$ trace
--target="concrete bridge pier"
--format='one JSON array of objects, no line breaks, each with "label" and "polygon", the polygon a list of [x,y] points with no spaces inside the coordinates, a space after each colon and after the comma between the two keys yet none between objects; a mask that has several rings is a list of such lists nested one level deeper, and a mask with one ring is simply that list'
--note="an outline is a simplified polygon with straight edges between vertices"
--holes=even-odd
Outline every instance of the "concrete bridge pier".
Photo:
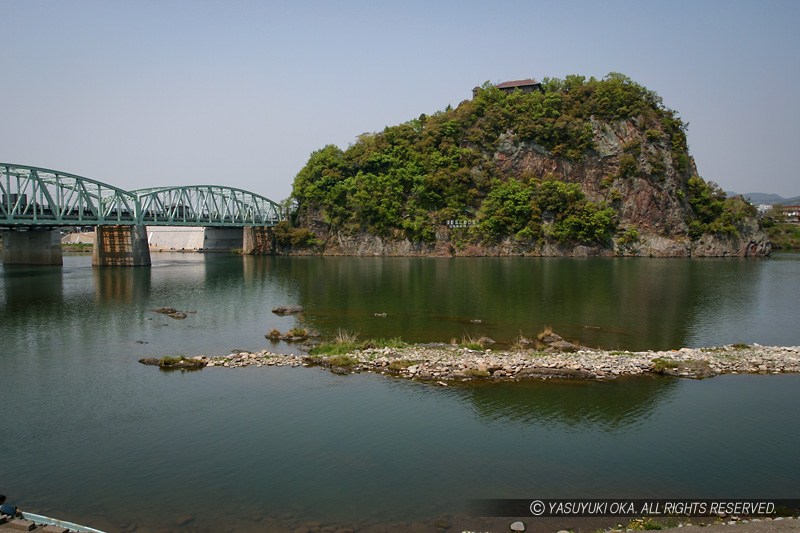
[{"label": "concrete bridge pier", "polygon": [[243,246],[243,239],[242,228],[230,227],[174,226],[151,226],[147,228],[149,246],[152,251],[166,251],[170,250],[208,252],[225,252],[240,251]]},{"label": "concrete bridge pier", "polygon": [[241,228],[222,228],[206,227],[204,231],[202,251],[221,251],[228,252],[243,249],[243,234]]},{"label": "concrete bridge pier", "polygon": [[6,264],[31,265],[63,265],[63,259],[60,238],[60,230],[47,228],[28,228],[24,230],[4,230],[0,232],[0,237],[2,252],[2,262]]},{"label": "concrete bridge pier", "polygon": [[274,234],[271,227],[261,226],[255,227],[243,227],[243,244],[242,253],[245,255],[264,255],[273,254],[275,250]]},{"label": "concrete bridge pier", "polygon": [[112,226],[97,226],[95,230],[95,243],[93,249],[92,266],[151,266],[151,260],[147,237],[146,227],[142,225],[116,225]]}]

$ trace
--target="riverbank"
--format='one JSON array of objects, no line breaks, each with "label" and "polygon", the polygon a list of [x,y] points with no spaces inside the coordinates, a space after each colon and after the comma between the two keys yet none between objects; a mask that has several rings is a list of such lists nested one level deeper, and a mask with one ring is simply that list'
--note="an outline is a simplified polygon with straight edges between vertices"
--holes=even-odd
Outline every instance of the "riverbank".
[{"label": "riverbank", "polygon": [[[800,530],[800,520],[796,517],[776,517],[774,518],[758,519],[756,518],[742,521],[722,520],[718,522],[703,526],[702,533],[720,533],[724,532],[747,533],[769,533],[781,531],[795,531]],[[692,527],[691,524],[682,524],[677,527],[660,530],[673,532],[682,531],[687,531],[686,527]]]},{"label": "riverbank", "polygon": [[277,354],[266,350],[255,352],[239,351],[225,355],[201,355],[185,358],[141,359],[141,363],[161,366],[166,369],[188,369],[208,367],[231,368],[274,366],[320,366],[340,374],[370,372],[435,383],[443,385],[453,382],[480,381],[512,381],[546,379],[574,379],[607,380],[625,376],[655,374],[700,379],[722,374],[775,374],[800,372],[800,346],[781,347],[753,345],[735,345],[662,351],[616,351],[580,349],[570,352],[547,351],[534,349],[508,350],[477,349],[447,344],[417,344],[395,347],[375,347],[334,355]]}]

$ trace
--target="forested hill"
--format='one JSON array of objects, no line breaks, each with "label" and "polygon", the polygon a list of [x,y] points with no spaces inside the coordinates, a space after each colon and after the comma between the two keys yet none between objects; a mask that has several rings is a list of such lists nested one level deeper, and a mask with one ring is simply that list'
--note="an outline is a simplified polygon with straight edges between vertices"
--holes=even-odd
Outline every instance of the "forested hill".
[{"label": "forested hill", "polygon": [[557,255],[615,254],[636,255],[747,255],[768,253],[769,246],[754,219],[755,209],[740,198],[727,199],[722,189],[699,178],[688,150],[684,123],[655,93],[619,74],[610,74],[601,80],[579,76],[543,80],[540,91],[505,93],[488,83],[460,105],[361,137],[345,151],[331,144],[313,153],[294,181],[292,199],[296,208],[291,222],[275,229],[281,251],[342,254],[437,255],[493,255],[502,254]]}]

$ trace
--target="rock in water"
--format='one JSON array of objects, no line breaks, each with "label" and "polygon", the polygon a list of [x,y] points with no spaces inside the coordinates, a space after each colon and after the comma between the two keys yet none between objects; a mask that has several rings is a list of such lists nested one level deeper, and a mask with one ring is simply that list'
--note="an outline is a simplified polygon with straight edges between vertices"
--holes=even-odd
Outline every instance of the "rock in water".
[{"label": "rock in water", "polygon": [[185,515],[176,518],[175,522],[174,522],[176,526],[184,526],[189,524],[194,521],[194,517],[190,515]]},{"label": "rock in water", "polygon": [[304,308],[298,305],[286,305],[282,306],[278,306],[272,309],[272,312],[276,314],[283,315],[295,314],[303,312]]},{"label": "rock in water", "polygon": [[171,307],[158,307],[153,309],[154,312],[166,315],[172,318],[181,320],[187,318],[187,313],[183,312]]}]

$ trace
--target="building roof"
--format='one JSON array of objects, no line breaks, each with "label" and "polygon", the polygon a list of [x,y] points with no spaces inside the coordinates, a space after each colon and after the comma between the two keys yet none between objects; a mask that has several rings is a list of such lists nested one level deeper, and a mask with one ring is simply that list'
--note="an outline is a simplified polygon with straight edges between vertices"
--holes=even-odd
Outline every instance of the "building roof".
[{"label": "building roof", "polygon": [[523,87],[527,86],[538,85],[541,83],[534,79],[525,79],[523,80],[508,81],[497,85],[497,89]]}]

